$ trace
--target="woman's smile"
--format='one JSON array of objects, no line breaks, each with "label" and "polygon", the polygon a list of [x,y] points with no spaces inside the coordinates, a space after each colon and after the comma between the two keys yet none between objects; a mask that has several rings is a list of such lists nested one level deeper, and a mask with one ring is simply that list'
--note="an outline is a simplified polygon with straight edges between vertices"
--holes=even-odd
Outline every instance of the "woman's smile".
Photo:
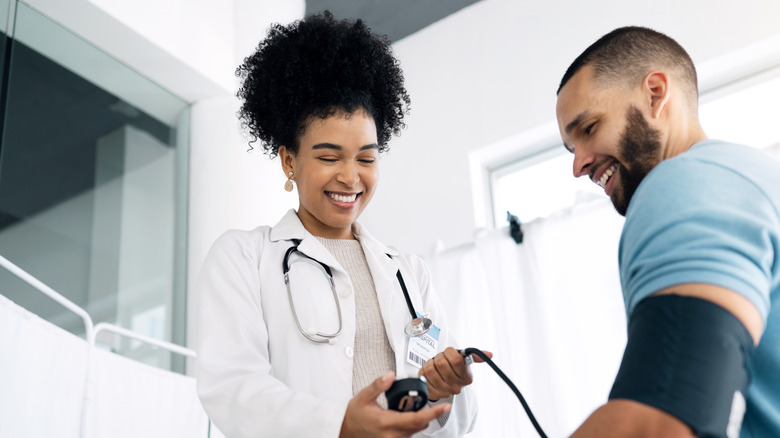
[{"label": "woman's smile", "polygon": [[349,208],[353,207],[356,200],[359,197],[360,193],[344,193],[330,192],[326,191],[325,193],[330,199],[334,201],[334,204],[340,207],[345,208]]}]

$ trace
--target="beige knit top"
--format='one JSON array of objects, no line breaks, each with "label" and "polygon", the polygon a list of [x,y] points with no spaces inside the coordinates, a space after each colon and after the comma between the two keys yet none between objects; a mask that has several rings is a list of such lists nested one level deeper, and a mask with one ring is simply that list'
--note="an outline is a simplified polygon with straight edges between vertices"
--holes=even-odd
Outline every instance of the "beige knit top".
[{"label": "beige knit top", "polygon": [[[352,390],[354,395],[375,380],[391,370],[395,372],[395,362],[394,353],[386,333],[373,280],[363,251],[360,242],[356,240],[317,238],[323,245],[335,258],[347,272],[354,287],[356,316],[356,329],[354,345]],[[386,408],[386,400],[383,394],[379,401],[380,405]]]}]

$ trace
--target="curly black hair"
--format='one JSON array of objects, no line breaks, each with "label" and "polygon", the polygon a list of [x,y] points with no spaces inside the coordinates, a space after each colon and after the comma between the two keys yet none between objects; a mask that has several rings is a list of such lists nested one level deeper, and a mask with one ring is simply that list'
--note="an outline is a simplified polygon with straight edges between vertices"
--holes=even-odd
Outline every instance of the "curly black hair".
[{"label": "curly black hair", "polygon": [[312,117],[325,118],[342,111],[350,114],[359,109],[367,110],[375,121],[380,152],[387,150],[387,144],[392,134],[398,135],[404,126],[403,117],[408,113],[410,102],[399,61],[393,56],[389,39],[385,36],[372,33],[362,20],[336,20],[328,10],[321,14],[311,15],[286,26],[279,24],[272,25],[266,37],[251,56],[247,57],[235,73],[243,81],[237,95],[243,102],[238,114],[243,126],[252,136],[250,143],[260,140],[263,150],[272,157],[277,155],[279,146],[283,146],[297,154],[299,139]]}]

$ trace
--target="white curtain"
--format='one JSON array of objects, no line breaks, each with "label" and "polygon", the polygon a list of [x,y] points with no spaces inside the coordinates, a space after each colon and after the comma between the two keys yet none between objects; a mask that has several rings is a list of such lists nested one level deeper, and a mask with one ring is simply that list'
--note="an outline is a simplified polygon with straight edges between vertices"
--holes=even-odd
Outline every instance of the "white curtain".
[{"label": "white curtain", "polygon": [[90,364],[92,383],[85,405],[85,393],[89,347],[86,341],[42,319],[0,295],[0,437],[51,438],[77,438],[81,436],[82,409],[87,406],[86,438],[161,437],[171,438],[224,437],[215,427],[209,428],[209,421],[197,397],[194,378],[159,369],[101,350],[93,350]]},{"label": "white curtain", "polygon": [[94,370],[93,376],[94,388],[90,436],[103,438],[170,437],[204,438],[208,436],[209,421],[198,399],[194,378],[156,368],[115,354],[96,349],[92,358]]},{"label": "white curtain", "polygon": [[79,432],[87,366],[87,345],[85,341],[27,311],[0,294],[0,437],[79,437]]},{"label": "white curtain", "polygon": [[[477,238],[473,244],[439,253],[430,262],[434,282],[448,312],[448,317],[462,346],[493,351],[495,362],[513,381],[525,398],[541,426],[549,437],[568,436],[596,408],[605,402],[618,368],[626,340],[626,322],[617,269],[617,248],[623,221],[605,198],[583,204],[522,226],[525,236],[523,243],[517,244],[511,239],[506,228],[490,232]],[[480,407],[476,428],[469,437],[521,436],[528,437],[538,436],[514,394],[486,364],[474,364],[474,387]]]}]

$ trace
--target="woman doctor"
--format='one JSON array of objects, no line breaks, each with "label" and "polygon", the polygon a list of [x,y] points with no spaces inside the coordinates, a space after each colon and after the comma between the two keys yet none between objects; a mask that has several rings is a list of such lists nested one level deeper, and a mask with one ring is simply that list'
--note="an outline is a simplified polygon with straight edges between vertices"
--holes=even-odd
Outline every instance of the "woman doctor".
[{"label": "woman doctor", "polygon": [[[299,209],[289,211],[274,227],[262,226],[250,231],[228,231],[215,242],[203,266],[197,287],[199,292],[198,391],[208,415],[228,437],[339,437],[462,436],[472,428],[478,408],[468,385],[473,381],[465,359],[451,345],[456,345],[425,267],[419,258],[403,254],[375,239],[356,221],[375,193],[379,177],[378,161],[391,135],[400,131],[409,102],[398,61],[392,55],[388,39],[372,34],[362,21],[337,21],[327,12],[291,24],[273,26],[264,41],[236,72],[244,81],[237,95],[244,101],[239,117],[271,157],[278,155],[287,180],[285,190],[297,189]],[[432,402],[418,412],[387,411],[384,393],[396,377],[425,376]],[[434,323],[423,337],[406,335],[411,308]],[[407,304],[403,287],[407,289],[411,305]]]}]

